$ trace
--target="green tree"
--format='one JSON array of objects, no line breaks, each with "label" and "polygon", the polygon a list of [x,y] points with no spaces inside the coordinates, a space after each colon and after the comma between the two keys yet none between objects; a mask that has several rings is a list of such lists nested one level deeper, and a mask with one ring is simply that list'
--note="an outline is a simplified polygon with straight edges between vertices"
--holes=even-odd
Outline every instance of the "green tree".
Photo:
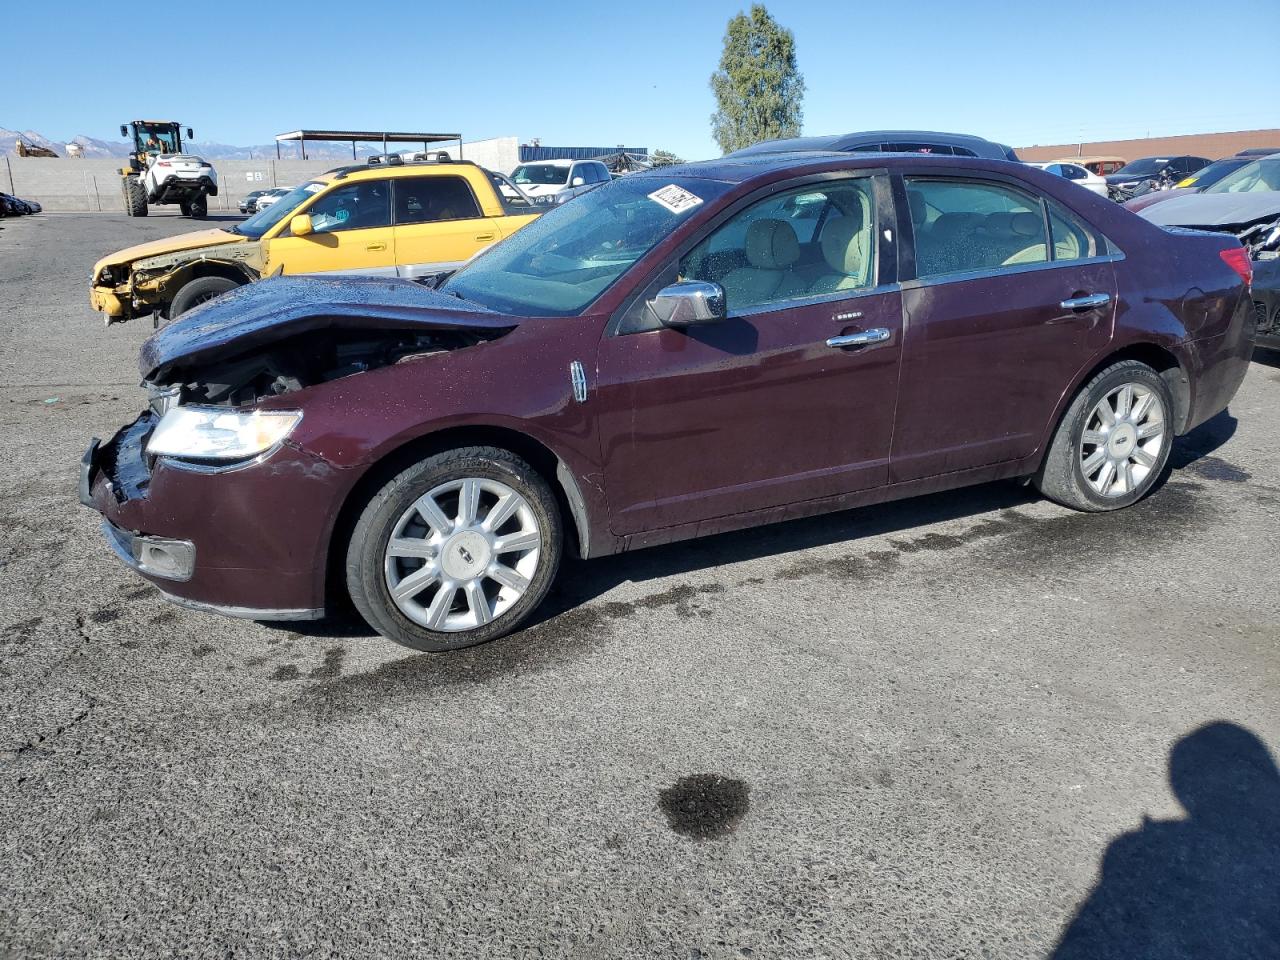
[{"label": "green tree", "polygon": [[649,156],[649,161],[654,168],[673,165],[682,164],[686,161],[668,150],[656,149]]},{"label": "green tree", "polygon": [[711,117],[713,134],[722,151],[726,153],[768,139],[796,136],[800,133],[803,111],[804,80],[797,68],[794,34],[775,22],[763,4],[753,4],[749,14],[739,13],[728,22],[719,69],[711,76],[710,84],[717,101],[717,110]]}]

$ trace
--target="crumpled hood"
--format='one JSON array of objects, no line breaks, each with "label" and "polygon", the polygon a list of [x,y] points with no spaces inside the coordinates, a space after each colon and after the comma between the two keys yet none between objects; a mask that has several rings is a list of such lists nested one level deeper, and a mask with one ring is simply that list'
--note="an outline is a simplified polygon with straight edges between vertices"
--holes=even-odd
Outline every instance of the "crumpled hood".
[{"label": "crumpled hood", "polygon": [[176,318],[142,344],[138,366],[144,380],[150,380],[176,366],[185,367],[246,353],[253,349],[297,334],[323,329],[413,330],[418,329],[464,329],[507,330],[519,325],[520,319],[489,311],[477,305],[429,289],[411,280],[362,277],[324,278],[272,277],[230,291]]},{"label": "crumpled hood", "polygon": [[1138,215],[1156,224],[1165,225],[1212,228],[1246,224],[1270,217],[1280,217],[1280,191],[1262,191],[1249,193],[1198,193],[1179,196],[1140,211]]},{"label": "crumpled hood", "polygon": [[93,275],[95,280],[103,267],[128,264],[138,260],[154,256],[227,243],[247,242],[249,238],[220,229],[214,228],[156,240],[126,248],[101,259],[95,265]]}]

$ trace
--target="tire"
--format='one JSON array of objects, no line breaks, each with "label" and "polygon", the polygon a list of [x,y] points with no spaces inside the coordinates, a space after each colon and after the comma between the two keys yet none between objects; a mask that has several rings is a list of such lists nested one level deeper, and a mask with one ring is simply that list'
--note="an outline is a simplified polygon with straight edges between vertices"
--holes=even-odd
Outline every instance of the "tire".
[{"label": "tire", "polygon": [[204,219],[207,215],[207,199],[202,196],[192,200],[188,205],[188,211],[187,215],[194,219]]},{"label": "tire", "polygon": [[169,308],[168,314],[169,318],[174,318],[200,304],[241,285],[235,281],[227,278],[214,276],[198,278],[190,281],[179,289]]},{"label": "tire", "polygon": [[[543,600],[555,577],[561,559],[563,530],[556,499],[546,480],[514,453],[494,447],[464,447],[429,456],[399,473],[374,494],[363,508],[348,542],[345,564],[347,588],[353,604],[373,629],[394,642],[420,651],[441,652],[489,642],[519,627]],[[462,487],[470,485],[471,522],[460,525]],[[509,513],[489,532],[484,525],[504,503]],[[435,505],[430,522],[417,506],[424,502]],[[393,586],[411,589],[397,601],[392,594]],[[392,555],[391,540],[409,546]]]},{"label": "tire", "polygon": [[185,200],[179,202],[180,210],[182,216],[187,217],[191,217],[191,205]]},{"label": "tire", "polygon": [[[1067,507],[1087,512],[1103,512],[1130,506],[1150,492],[1166,469],[1174,438],[1173,401],[1168,385],[1150,366],[1131,360],[1117,363],[1101,371],[1080,389],[1060,422],[1033,483],[1043,495]],[[1108,412],[1114,423],[1105,423]]]},{"label": "tire", "polygon": [[124,177],[123,184],[125,211],[128,216],[135,217],[142,217],[147,216],[148,208],[146,193],[143,185],[138,177]]}]

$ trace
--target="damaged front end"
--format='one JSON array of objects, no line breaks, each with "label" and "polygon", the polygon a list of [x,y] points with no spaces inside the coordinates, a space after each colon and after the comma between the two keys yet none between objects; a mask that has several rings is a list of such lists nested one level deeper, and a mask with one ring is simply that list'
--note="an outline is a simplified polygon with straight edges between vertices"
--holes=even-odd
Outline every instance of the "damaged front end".
[{"label": "damaged front end", "polygon": [[149,397],[148,409],[104,443],[93,441],[81,465],[80,499],[101,514],[106,541],[122,562],[156,585],[173,601],[225,614],[263,619],[299,619],[321,615],[324,607],[324,565],[314,561],[325,552],[329,526],[353,476],[302,441],[310,387],[494,340],[513,330],[518,322],[405,280],[272,278],[232,291],[185,314],[151,337],[140,352],[140,368]]},{"label": "damaged front end", "polygon": [[514,325],[513,321],[406,280],[346,277],[339,280],[277,277],[234,290],[168,324],[144,343],[139,360],[140,373],[151,395],[164,405],[191,403],[244,406],[378,368],[475,345],[507,333]]},{"label": "damaged front end", "polygon": [[236,241],[141,258],[130,262],[102,266],[94,277],[91,289],[91,305],[102,314],[108,325],[149,314],[166,316],[177,292],[190,281],[200,276],[221,276],[241,284],[253,282],[261,277],[264,266],[263,246],[257,242]]}]

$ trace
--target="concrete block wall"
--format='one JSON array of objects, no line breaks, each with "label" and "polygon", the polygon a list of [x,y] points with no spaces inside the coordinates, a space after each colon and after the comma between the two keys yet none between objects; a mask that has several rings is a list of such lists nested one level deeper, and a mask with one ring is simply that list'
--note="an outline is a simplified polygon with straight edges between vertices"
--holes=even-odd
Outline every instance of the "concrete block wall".
[{"label": "concrete block wall", "polygon": [[[78,159],[5,156],[0,168],[0,191],[39,202],[48,211],[63,211],[124,213],[120,171],[127,161],[120,159]],[[219,196],[210,198],[209,211],[234,211],[241,197],[253,190],[295,185],[340,165],[341,161],[327,160],[276,159],[272,157],[253,161],[213,161],[219,180]],[[518,163],[518,138],[508,137],[463,144],[463,158],[508,174]],[[296,151],[298,146],[291,144],[282,149]]]}]

